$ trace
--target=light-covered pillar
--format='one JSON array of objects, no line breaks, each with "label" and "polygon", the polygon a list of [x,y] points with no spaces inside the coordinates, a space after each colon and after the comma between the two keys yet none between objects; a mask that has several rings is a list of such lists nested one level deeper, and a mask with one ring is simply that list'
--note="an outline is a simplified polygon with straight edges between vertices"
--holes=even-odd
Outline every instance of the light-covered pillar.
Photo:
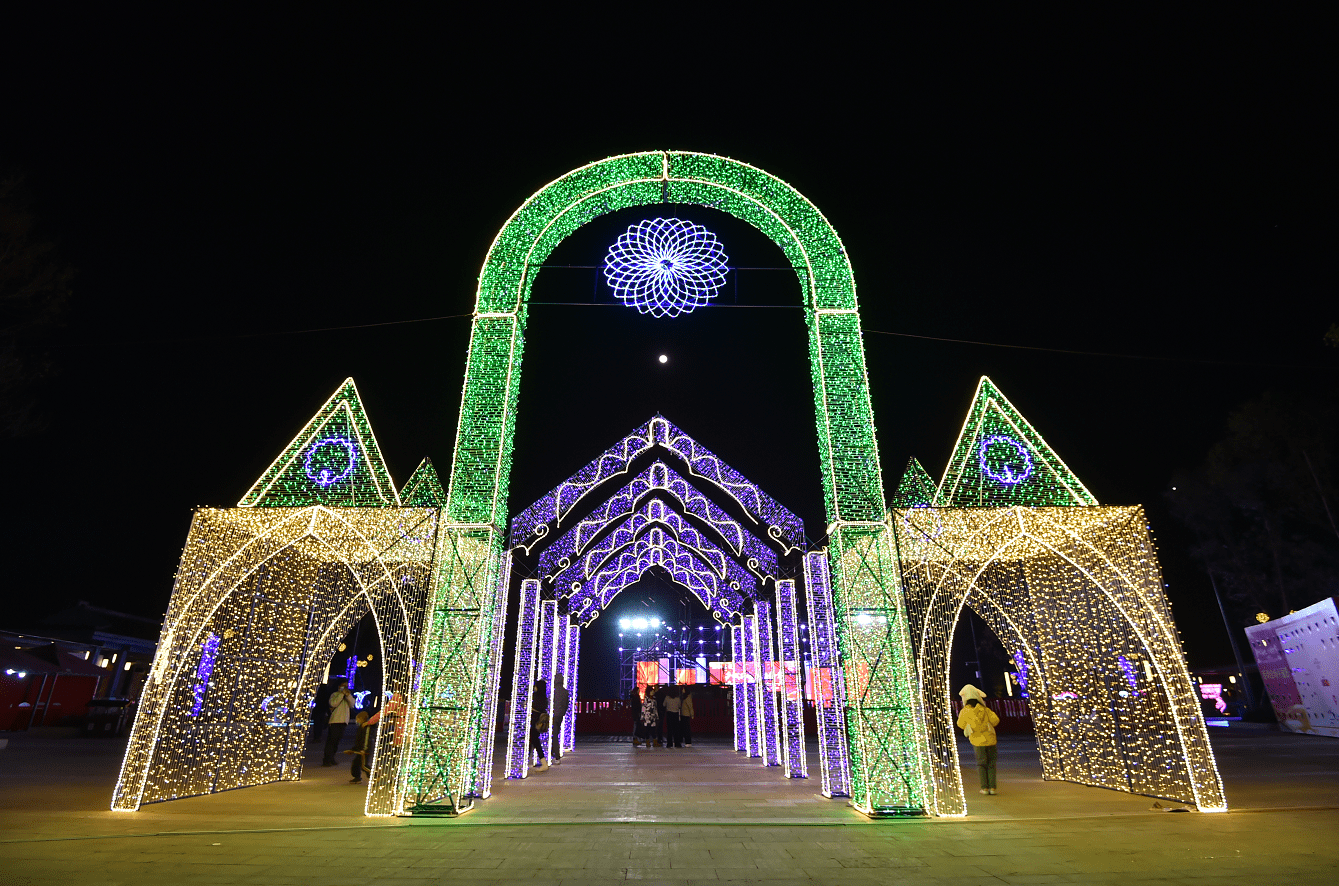
[{"label": "light-covered pillar", "polygon": [[772,635],[772,614],[770,602],[760,600],[755,603],[755,618],[758,640],[758,671],[759,729],[760,733],[759,748],[765,766],[782,766],[781,734],[776,686],[777,664]]},{"label": "light-covered pillar", "polygon": [[569,694],[569,708],[562,729],[562,747],[565,752],[574,749],[575,723],[577,713],[580,637],[580,625],[570,623],[567,630],[565,663],[566,667],[565,685]]},{"label": "light-covered pillar", "polygon": [[527,778],[530,720],[530,700],[534,679],[536,660],[536,646],[539,634],[539,601],[540,581],[526,578],[522,583],[511,697],[511,716],[509,721],[507,779]]},{"label": "light-covered pillar", "polygon": [[729,626],[731,642],[731,664],[730,677],[732,689],[734,737],[734,747],[737,752],[746,752],[748,747],[747,734],[747,714],[746,695],[748,690],[743,678],[745,663],[742,622],[738,624],[732,623]]},{"label": "light-covered pillar", "polygon": [[759,671],[760,659],[758,628],[758,619],[756,615],[743,615],[741,624],[743,641],[744,677],[745,682],[741,686],[745,700],[746,742],[745,751],[749,757],[762,757],[761,719],[760,712],[761,684]]},{"label": "light-covered pillar", "polygon": [[792,778],[808,778],[805,748],[801,659],[796,614],[795,580],[779,580],[776,584],[778,643],[779,650],[778,677],[781,684],[781,697],[783,729],[781,747],[786,775]]},{"label": "light-covered pillar", "polygon": [[812,552],[805,555],[803,562],[806,587],[806,601],[813,668],[811,678],[815,703],[822,771],[822,794],[827,797],[850,797],[848,749],[844,711],[845,697],[828,562],[826,552]]},{"label": "light-covered pillar", "polygon": [[547,709],[550,715],[550,728],[539,735],[541,747],[545,749],[545,759],[551,754],[551,742],[552,730],[558,726],[553,722],[555,679],[558,673],[558,662],[560,650],[565,648],[565,644],[559,644],[559,635],[563,630],[556,600],[545,600],[540,603],[540,628],[537,652],[536,680],[544,679],[547,695]]},{"label": "light-covered pillar", "polygon": [[484,798],[491,796],[492,773],[496,740],[498,706],[500,691],[501,662],[506,614],[508,608],[512,561],[512,553],[509,549],[504,555],[494,604],[489,647],[490,651],[485,678],[484,709],[479,728],[479,749],[475,785],[473,796]]}]

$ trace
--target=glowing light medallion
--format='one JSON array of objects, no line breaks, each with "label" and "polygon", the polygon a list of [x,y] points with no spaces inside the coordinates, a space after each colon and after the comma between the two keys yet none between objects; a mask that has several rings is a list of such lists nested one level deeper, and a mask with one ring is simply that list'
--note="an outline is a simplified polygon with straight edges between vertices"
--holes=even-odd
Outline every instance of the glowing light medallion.
[{"label": "glowing light medallion", "polygon": [[610,248],[605,260],[604,274],[615,295],[626,305],[656,317],[675,317],[706,305],[725,283],[728,259],[714,233],[703,227],[684,220],[659,218],[636,223],[620,236]]},{"label": "glowing light medallion", "polygon": [[350,440],[343,437],[331,437],[322,440],[313,445],[306,455],[304,465],[306,476],[321,487],[329,487],[347,478],[351,473],[356,463],[357,446]]},{"label": "glowing light medallion", "polygon": [[[983,474],[989,478],[1004,485],[1016,485],[1029,477],[1033,470],[1033,462],[1027,448],[1013,437],[1002,435],[992,435],[982,440],[979,450],[979,463]],[[1015,451],[1002,459],[997,448],[992,458],[988,458],[991,447],[998,444],[1012,448]],[[992,467],[991,461],[995,461],[998,467]],[[1022,465],[1017,467],[1021,459]]]}]

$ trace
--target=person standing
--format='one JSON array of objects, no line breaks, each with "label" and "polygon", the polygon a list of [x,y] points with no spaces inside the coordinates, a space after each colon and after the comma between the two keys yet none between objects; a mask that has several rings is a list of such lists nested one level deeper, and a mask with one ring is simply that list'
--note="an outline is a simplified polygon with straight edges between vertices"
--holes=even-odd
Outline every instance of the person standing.
[{"label": "person standing", "polygon": [[658,720],[658,711],[654,696],[649,685],[641,702],[638,728],[640,736],[645,742],[648,749],[652,744],[652,737],[657,728]]},{"label": "person standing", "polygon": [[550,729],[548,694],[546,681],[538,680],[535,684],[531,700],[531,720],[529,749],[537,755],[535,766],[537,772],[547,771],[549,767],[547,751],[540,737]]},{"label": "person standing", "polygon": [[656,735],[655,743],[657,747],[661,746],[664,737],[667,718],[664,704],[669,690],[668,685],[661,685],[656,690],[653,697],[657,708]]},{"label": "person standing", "polygon": [[641,721],[641,712],[643,697],[640,687],[634,684],[627,700],[628,709],[632,712],[633,732],[633,741],[634,747],[639,747],[643,732]]},{"label": "person standing", "polygon": [[570,698],[569,693],[560,676],[558,685],[554,687],[553,715],[550,730],[550,742],[552,750],[551,759],[554,764],[561,763],[563,756],[562,737],[564,722],[569,710]]},{"label": "person standing", "polygon": [[680,715],[681,705],[680,690],[678,686],[672,686],[667,689],[664,704],[666,723],[666,747],[682,748],[682,741],[680,729]]},{"label": "person standing", "polygon": [[370,763],[369,759],[372,751],[375,726],[371,724],[368,713],[360,710],[355,717],[355,721],[358,727],[353,748],[345,752],[353,755],[350,784],[361,784],[364,774],[370,776]]},{"label": "person standing", "polygon": [[692,693],[686,686],[682,692],[682,701],[680,709],[680,728],[684,747],[692,748],[692,721],[695,713]]},{"label": "person standing", "polygon": [[963,707],[957,719],[957,723],[972,744],[979,774],[981,794],[996,795],[997,738],[995,728],[1000,722],[998,715],[984,704],[985,694],[971,684],[967,684],[960,691]]},{"label": "person standing", "polygon": [[336,766],[335,755],[352,713],[354,705],[354,698],[347,685],[347,678],[338,678],[330,695],[328,705],[330,712],[328,720],[328,731],[324,748],[323,766]]}]

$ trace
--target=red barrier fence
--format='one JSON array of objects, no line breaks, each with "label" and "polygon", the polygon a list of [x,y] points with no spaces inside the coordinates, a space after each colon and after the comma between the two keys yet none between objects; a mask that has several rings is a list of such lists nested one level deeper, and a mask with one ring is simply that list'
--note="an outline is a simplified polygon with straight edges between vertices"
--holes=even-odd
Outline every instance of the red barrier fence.
[{"label": "red barrier fence", "polygon": [[[577,734],[606,735],[632,734],[635,714],[627,701],[615,699],[583,699],[576,702],[576,730]],[[694,733],[706,735],[730,735],[733,731],[733,716],[731,702],[724,698],[694,698],[695,715],[692,726]],[[989,700],[988,704],[1002,720],[996,730],[1002,733],[1032,734],[1033,726],[1027,700],[1015,698]],[[817,732],[812,702],[805,702],[805,726],[807,735],[812,736]],[[955,720],[962,706],[960,701],[953,701],[952,712]]]}]

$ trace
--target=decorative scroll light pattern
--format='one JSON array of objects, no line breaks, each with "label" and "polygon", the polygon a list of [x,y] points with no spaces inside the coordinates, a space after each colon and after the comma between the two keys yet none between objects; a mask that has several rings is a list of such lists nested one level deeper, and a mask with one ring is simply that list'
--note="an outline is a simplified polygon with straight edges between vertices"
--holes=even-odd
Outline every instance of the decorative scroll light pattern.
[{"label": "decorative scroll light pattern", "polygon": [[808,774],[806,757],[803,715],[804,711],[802,658],[797,627],[797,612],[794,580],[787,579],[776,582],[777,622],[780,657],[778,672],[784,727],[782,734],[782,762],[788,778],[807,778]]},{"label": "decorative scroll light pattern", "polygon": [[[982,376],[934,502],[937,507],[1067,506],[1072,505],[1093,506],[1099,503],[1037,432],[988,378]],[[899,502],[895,506],[910,506]]]},{"label": "decorative scroll light pattern", "polygon": [[940,815],[966,813],[950,705],[954,687],[948,685],[948,649],[962,605],[971,606],[1009,647],[1020,650],[1016,659],[1026,674],[1044,777],[1195,803],[1202,811],[1225,811],[1225,797],[1201,711],[1163,589],[1156,554],[1143,510],[1137,507],[939,508],[945,530],[935,539],[902,530],[904,512],[893,511],[891,525],[898,527],[901,564],[927,713],[935,804]]},{"label": "decorative scroll light pattern", "polygon": [[776,676],[777,665],[772,638],[772,611],[770,601],[759,600],[755,604],[755,621],[758,644],[758,656],[756,667],[759,707],[758,727],[760,731],[759,746],[765,766],[781,766],[783,750],[780,746],[780,733],[778,695],[772,681]]},{"label": "decorative scroll light pattern", "polygon": [[536,668],[538,631],[540,581],[526,578],[521,585],[521,609],[519,615],[511,698],[512,707],[509,729],[509,751],[507,767],[507,779],[527,778],[529,767],[530,700]]},{"label": "decorative scroll light pattern", "polygon": [[[632,461],[641,454],[658,446],[674,454],[688,467],[690,476],[708,481],[734,500],[755,523],[767,527],[767,535],[789,549],[804,546],[804,534],[802,521],[692,438],[664,418],[656,416],[624,438],[512,520],[509,544],[529,549],[538,541],[559,528],[575,506],[592,491],[614,477],[626,474]],[[723,526],[735,523],[712,506],[713,517],[693,515],[712,523],[720,523],[722,535],[738,537],[730,543],[737,554],[744,544],[741,531],[731,533]],[[671,471],[676,480],[664,480],[658,488],[693,488]],[[634,503],[641,494],[634,481],[610,501],[632,490]],[[647,474],[637,478],[646,483]],[[662,474],[651,480],[661,480]]]},{"label": "decorative scroll light pattern", "polygon": [[658,218],[631,225],[611,246],[604,262],[604,274],[615,296],[628,306],[655,317],[676,317],[706,305],[725,283],[728,259],[714,233],[702,226],[675,218]]},{"label": "decorative scroll light pattern", "polygon": [[[429,509],[313,508],[264,508],[198,509],[192,520],[152,669],[146,682],[111,805],[114,810],[133,811],[143,804],[301,778],[310,708],[326,669],[345,635],[369,610],[376,616],[385,689],[399,699],[411,691],[413,645],[421,634],[433,578],[431,548],[404,542],[403,526],[432,537],[439,513]],[[365,810],[369,815],[392,815],[402,810],[405,792],[396,775],[405,761],[403,723],[379,731]],[[387,709],[383,714],[389,727],[399,715]]]},{"label": "decorative scroll light pattern", "polygon": [[[756,592],[756,581],[731,560],[731,570],[724,579],[690,548],[682,545],[660,527],[654,527],[608,561],[602,569],[584,583],[574,573],[569,581],[567,572],[560,574],[555,583],[559,593],[568,596],[573,616],[585,627],[624,589],[637,581],[653,565],[666,570],[675,581],[694,593],[718,620],[723,620],[743,606],[745,592]],[[579,570],[579,565],[574,565],[571,570]]]},{"label": "decorative scroll light pattern", "polygon": [[239,503],[239,507],[290,507],[322,504],[333,507],[399,507],[401,503],[359,398],[356,386],[351,378],[346,380],[286,447]]},{"label": "decorative scroll light pattern", "polygon": [[805,593],[813,669],[812,673],[822,775],[822,794],[827,797],[851,797],[845,716],[845,685],[841,666],[827,556],[826,552],[808,552],[804,558]]},{"label": "decorative scroll light pattern", "polygon": [[[593,512],[543,549],[538,561],[537,570],[540,576],[550,579],[561,570],[568,568],[577,557],[585,553],[588,546],[618,520],[628,516],[637,533],[649,522],[661,522],[684,543],[697,546],[688,539],[701,536],[665,499],[671,499],[703,523],[722,544],[759,578],[775,578],[779,571],[776,554],[768,545],[733,520],[664,464],[657,461]],[[606,548],[607,540],[596,547]]]}]

